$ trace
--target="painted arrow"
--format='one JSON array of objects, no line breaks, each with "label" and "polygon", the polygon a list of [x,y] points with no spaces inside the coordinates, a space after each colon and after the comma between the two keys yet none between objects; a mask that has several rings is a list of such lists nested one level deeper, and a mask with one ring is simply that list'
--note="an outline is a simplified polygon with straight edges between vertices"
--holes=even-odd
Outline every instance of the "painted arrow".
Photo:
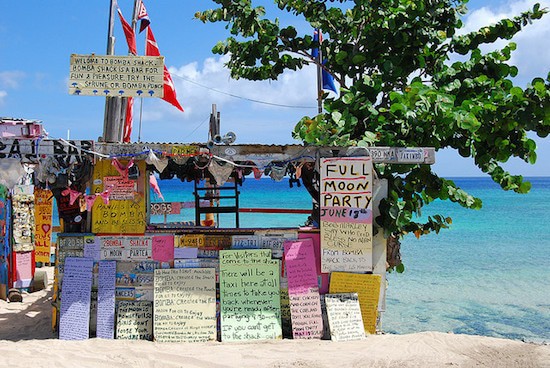
[{"label": "painted arrow", "polygon": [[153,96],[154,93],[156,93],[152,90],[150,90],[147,92],[151,95],[149,96]]},{"label": "painted arrow", "polygon": [[110,93],[110,91],[106,89],[106,90],[103,91],[106,95]]},{"label": "painted arrow", "polygon": [[141,90],[137,90],[136,92],[138,95],[139,96],[144,92]]}]

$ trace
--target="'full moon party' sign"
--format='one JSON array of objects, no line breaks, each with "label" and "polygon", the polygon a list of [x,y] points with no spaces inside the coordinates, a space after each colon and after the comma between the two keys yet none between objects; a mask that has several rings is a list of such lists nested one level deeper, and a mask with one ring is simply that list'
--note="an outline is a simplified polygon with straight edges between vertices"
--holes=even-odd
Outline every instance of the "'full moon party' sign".
[{"label": "'full moon party' sign", "polygon": [[342,271],[357,272],[372,271],[372,161],[370,157],[336,157],[321,159],[321,253],[322,272]]}]

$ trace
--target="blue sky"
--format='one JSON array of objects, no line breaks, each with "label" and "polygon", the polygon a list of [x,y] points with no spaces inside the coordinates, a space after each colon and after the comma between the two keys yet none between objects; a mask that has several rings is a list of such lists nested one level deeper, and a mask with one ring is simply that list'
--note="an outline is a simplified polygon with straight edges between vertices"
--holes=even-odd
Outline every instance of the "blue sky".
[{"label": "blue sky", "polygon": [[[304,115],[314,115],[316,111],[315,69],[310,68],[297,72],[286,73],[276,82],[252,82],[241,80],[232,80],[222,58],[211,53],[211,48],[217,41],[225,39],[228,34],[222,24],[204,24],[193,19],[195,11],[215,7],[211,1],[191,1],[145,0],[153,32],[174,80],[179,100],[185,110],[183,114],[166,102],[156,99],[144,99],[142,109],[141,142],[205,142],[207,138],[208,120],[212,104],[216,104],[221,114],[221,132],[234,131],[237,135],[237,143],[254,143],[277,144],[295,143],[290,134],[296,122]],[[66,138],[69,132],[72,139],[96,139],[102,135],[105,99],[101,97],[68,95],[69,58],[71,54],[106,54],[109,0],[52,0],[46,1],[0,1],[0,116],[42,120],[51,137]],[[546,76],[550,68],[550,48],[540,46],[550,39],[550,14],[528,28],[514,40],[519,45],[511,61],[521,69],[516,81],[523,88],[534,76]],[[529,0],[471,0],[469,4],[470,13],[465,20],[465,30],[472,30],[528,9],[535,3]],[[467,159],[460,158],[454,151],[439,151],[436,157],[435,171],[442,176],[477,176],[483,174]],[[539,158],[536,165],[528,165],[517,159],[505,165],[513,173],[527,175],[550,176],[550,139],[537,139]],[[127,49],[120,22],[115,19],[116,55],[125,55]],[[282,24],[293,22],[302,32],[309,32],[309,25],[284,14],[279,14]],[[118,0],[126,19],[130,20],[134,0]],[[139,102],[136,102],[133,142],[138,140]],[[144,33],[138,35],[138,53],[144,54]],[[280,107],[249,101],[256,100],[295,107]],[[550,0],[541,0],[540,4],[550,8]]]}]

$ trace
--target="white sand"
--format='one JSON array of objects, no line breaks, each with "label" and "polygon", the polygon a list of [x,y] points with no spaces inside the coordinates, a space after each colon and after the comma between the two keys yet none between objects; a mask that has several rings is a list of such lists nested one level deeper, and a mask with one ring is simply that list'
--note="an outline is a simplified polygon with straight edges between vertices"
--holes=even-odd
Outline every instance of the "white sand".
[{"label": "white sand", "polygon": [[477,336],[448,334],[436,332],[427,332],[405,335],[385,335],[369,336],[366,340],[357,342],[303,341],[291,340],[239,343],[162,344],[153,342],[93,339],[73,342],[57,340],[51,330],[51,267],[42,269],[49,271],[49,287],[45,290],[23,295],[23,303],[10,303],[0,300],[0,367],[136,367],[289,367],[297,368],[316,367],[514,367],[550,367],[550,346],[524,343],[517,341]]}]

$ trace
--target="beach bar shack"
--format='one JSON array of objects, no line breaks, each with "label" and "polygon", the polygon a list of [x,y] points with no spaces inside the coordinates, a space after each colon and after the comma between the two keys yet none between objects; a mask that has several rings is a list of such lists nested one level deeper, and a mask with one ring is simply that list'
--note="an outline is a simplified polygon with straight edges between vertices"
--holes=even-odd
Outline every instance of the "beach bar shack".
[{"label": "beach bar shack", "polygon": [[[386,241],[376,223],[378,203],[386,194],[386,184],[374,175],[373,163],[430,164],[434,162],[434,150],[430,148],[377,148],[256,145],[215,144],[137,143],[124,144],[84,141],[33,139],[23,141],[12,138],[1,138],[2,165],[16,172],[17,182],[7,183],[5,199],[13,202],[19,193],[21,166],[27,164],[29,187],[24,195],[37,197],[37,190],[48,190],[55,199],[60,226],[55,249],[55,289],[52,326],[58,331],[60,339],[85,339],[91,337],[182,342],[258,340],[288,338],[328,338],[339,341],[358,339],[381,330],[381,316],[385,306]],[[311,196],[311,208],[244,208],[239,201],[240,192],[246,189],[246,178],[268,176],[270,180],[303,185]],[[242,213],[254,213],[261,217],[268,212],[308,213],[307,224],[273,228],[252,226],[240,218]],[[163,180],[186,182],[192,195],[189,201],[162,200]],[[14,229],[4,243],[3,252],[16,246]],[[193,214],[185,219],[180,215],[184,212]],[[16,287],[11,279],[8,288]]]}]

